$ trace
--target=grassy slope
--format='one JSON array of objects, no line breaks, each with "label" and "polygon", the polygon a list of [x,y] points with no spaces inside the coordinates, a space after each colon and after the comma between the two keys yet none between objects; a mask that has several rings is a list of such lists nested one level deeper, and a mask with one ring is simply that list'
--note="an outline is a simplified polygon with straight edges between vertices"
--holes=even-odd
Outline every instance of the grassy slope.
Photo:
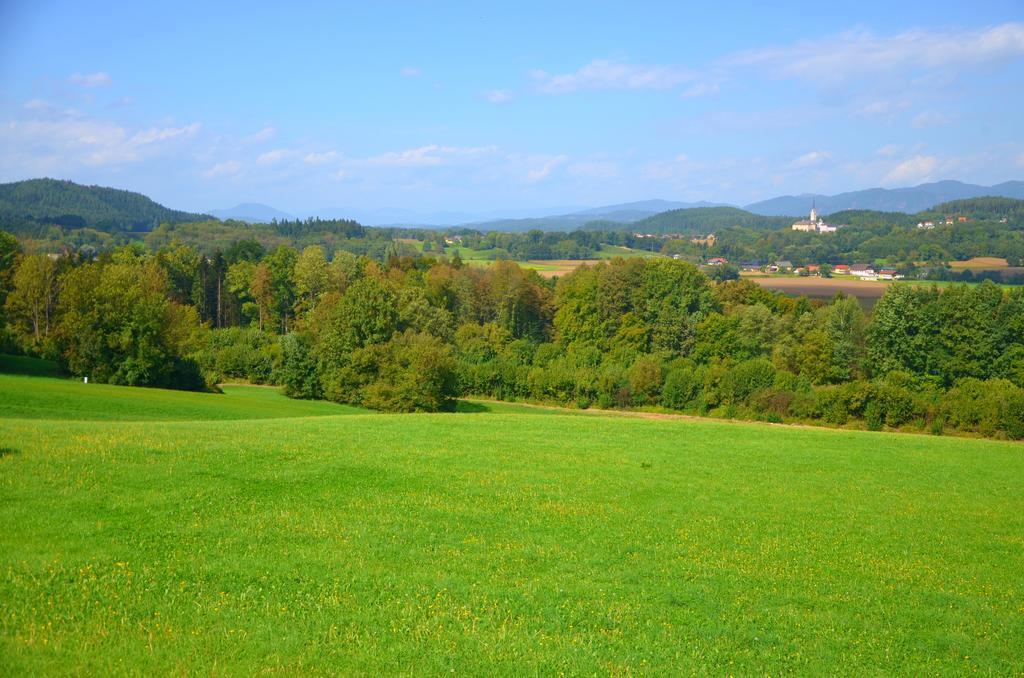
[{"label": "grassy slope", "polygon": [[222,422],[137,422],[0,420],[0,658],[0,673],[324,672],[509,673],[675,672],[860,673],[1018,672],[1024,669],[1024,449],[996,442],[707,422],[655,421],[603,416],[526,416],[493,412],[447,415],[376,415]]},{"label": "grassy slope", "polygon": [[365,411],[360,409],[326,402],[293,400],[281,395],[277,389],[257,386],[224,386],[224,394],[202,393],[82,383],[74,380],[7,374],[0,374],[0,416],[15,418],[79,420],[225,420],[338,415]]}]

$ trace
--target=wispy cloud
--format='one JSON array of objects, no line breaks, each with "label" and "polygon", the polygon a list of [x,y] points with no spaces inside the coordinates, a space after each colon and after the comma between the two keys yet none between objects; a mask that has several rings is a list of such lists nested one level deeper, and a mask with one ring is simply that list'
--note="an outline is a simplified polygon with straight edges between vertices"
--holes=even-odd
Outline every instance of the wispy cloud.
[{"label": "wispy cloud", "polygon": [[242,143],[259,143],[267,141],[273,138],[277,133],[277,129],[273,126],[268,125],[256,132],[243,138]]},{"label": "wispy cloud", "polygon": [[763,48],[743,52],[726,60],[727,65],[735,67],[761,67],[776,77],[794,77],[825,83],[836,83],[852,79],[879,76],[900,76],[908,71],[940,69],[961,70],[979,65],[1016,58],[1024,55],[1024,23],[1007,23],[970,31],[941,31],[917,29],[889,36],[880,36],[865,30],[848,31],[835,37],[802,41],[788,46]]},{"label": "wispy cloud", "polygon": [[371,166],[386,167],[418,167],[443,165],[459,159],[463,159],[492,152],[496,150],[494,146],[482,147],[464,147],[442,146],[435,144],[431,144],[401,151],[383,153],[365,160],[364,164]]},{"label": "wispy cloud", "polygon": [[334,161],[339,157],[337,152],[333,151],[327,151],[329,152],[318,153],[314,152],[306,154],[303,158],[303,160],[306,164],[313,165],[323,165]]},{"label": "wispy cloud", "polygon": [[695,80],[695,75],[687,70],[676,66],[656,65],[641,65],[605,59],[597,59],[575,71],[562,74],[550,74],[542,70],[534,70],[531,75],[539,92],[547,94],[563,94],[580,91],[607,90],[667,90]]},{"label": "wispy cloud", "polygon": [[236,175],[242,171],[244,167],[242,162],[235,160],[228,160],[216,164],[201,173],[205,178],[215,178],[225,176],[231,176]]},{"label": "wispy cloud", "polygon": [[422,75],[422,70],[417,67],[408,66],[401,69],[400,74],[404,77],[409,78],[413,78],[418,77]]},{"label": "wispy cloud", "polygon": [[288,149],[275,149],[259,155],[256,160],[256,163],[261,166],[271,166],[276,165],[296,155],[296,153]]},{"label": "wispy cloud", "polygon": [[691,98],[714,95],[719,93],[720,87],[719,83],[709,82],[699,82],[685,89],[681,94],[681,98]]},{"label": "wispy cloud", "polygon": [[75,85],[87,88],[92,88],[109,86],[112,82],[111,76],[103,71],[89,74],[75,73],[68,78],[68,82]]},{"label": "wispy cloud", "polygon": [[890,117],[905,110],[910,107],[910,102],[903,100],[876,100],[861,106],[857,111],[858,114],[865,117]]},{"label": "wispy cloud", "polygon": [[29,167],[43,167],[55,160],[67,169],[79,166],[108,167],[138,162],[155,154],[173,144],[195,137],[201,127],[199,123],[182,126],[152,127],[134,130],[113,122],[76,115],[66,115],[57,119],[39,120],[13,120],[0,127],[0,155],[8,155],[9,160],[21,158]]},{"label": "wispy cloud", "polygon": [[819,165],[831,157],[830,153],[823,151],[811,151],[794,159],[788,163],[787,167],[791,169],[805,169]]},{"label": "wispy cloud", "polygon": [[544,162],[540,166],[530,170],[527,174],[526,179],[527,183],[536,183],[547,179],[557,167],[567,161],[568,157],[564,155],[558,155],[548,159]]},{"label": "wispy cloud", "polygon": [[934,178],[933,174],[940,164],[938,157],[926,155],[916,155],[897,164],[883,177],[882,183],[886,185],[903,185],[924,182]]},{"label": "wispy cloud", "polygon": [[485,93],[485,98],[489,103],[496,104],[501,104],[506,103],[513,98],[512,92],[504,89],[494,89]]},{"label": "wispy cloud", "polygon": [[952,122],[953,118],[948,114],[932,111],[927,111],[917,114],[911,121],[911,125],[915,128],[921,128],[945,126]]}]

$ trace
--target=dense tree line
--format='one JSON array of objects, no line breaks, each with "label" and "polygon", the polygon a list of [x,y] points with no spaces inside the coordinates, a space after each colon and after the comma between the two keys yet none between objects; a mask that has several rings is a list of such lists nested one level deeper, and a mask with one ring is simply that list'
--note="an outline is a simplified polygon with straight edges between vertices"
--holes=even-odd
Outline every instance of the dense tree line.
[{"label": "dense tree line", "polygon": [[868,317],[856,300],[839,296],[827,304],[783,296],[744,280],[712,280],[688,263],[667,258],[622,259],[583,268],[555,282],[506,260],[485,268],[464,266],[456,257],[392,253],[385,262],[339,250],[329,257],[321,246],[267,248],[257,240],[241,240],[209,256],[179,241],[148,251],[138,245],[122,247],[93,258],[22,253],[16,239],[0,235],[0,296],[4,311],[3,341],[8,349],[56,358],[70,374],[116,383],[205,389],[230,378],[280,384],[294,397],[323,398],[390,411],[451,410],[457,397],[468,395],[558,403],[577,407],[658,408],[713,416],[941,431],[959,430],[1016,438],[1024,437],[1024,289],[1007,292],[990,283],[944,289],[892,287]]},{"label": "dense tree line", "polygon": [[66,230],[89,229],[110,233],[122,231],[142,231],[151,229],[161,223],[174,223],[199,220],[201,215],[168,209],[140,194],[128,191],[94,186],[84,186],[68,181],[49,179],[36,179],[0,185],[0,221],[6,229],[16,233],[38,237],[52,224]]}]

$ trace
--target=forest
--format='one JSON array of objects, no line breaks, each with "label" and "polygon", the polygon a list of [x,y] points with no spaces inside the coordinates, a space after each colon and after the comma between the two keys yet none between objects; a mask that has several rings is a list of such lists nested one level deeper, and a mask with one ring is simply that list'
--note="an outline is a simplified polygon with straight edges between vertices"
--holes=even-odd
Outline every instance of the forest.
[{"label": "forest", "polygon": [[890,288],[868,316],[853,298],[838,296],[828,303],[774,294],[748,281],[713,281],[691,263],[666,257],[619,259],[583,267],[558,280],[547,280],[509,260],[474,268],[444,254],[388,252],[376,257],[310,243],[299,249],[283,244],[268,247],[256,238],[238,240],[210,254],[175,239],[127,244],[93,256],[25,253],[15,236],[0,235],[0,303],[3,309],[2,350],[54,358],[71,375],[117,384],[215,390],[219,382],[241,380],[282,385],[293,398],[321,398],[387,411],[433,411],[453,409],[456,399],[467,395],[558,404],[576,408],[644,408],[730,418],[1024,438],[1024,287],[1008,291],[993,284]]}]

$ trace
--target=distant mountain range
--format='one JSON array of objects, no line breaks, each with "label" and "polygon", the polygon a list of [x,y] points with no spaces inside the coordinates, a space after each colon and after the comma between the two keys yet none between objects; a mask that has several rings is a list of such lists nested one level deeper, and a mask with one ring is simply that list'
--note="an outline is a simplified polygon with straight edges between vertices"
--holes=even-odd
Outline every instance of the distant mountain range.
[{"label": "distant mountain range", "polygon": [[[955,181],[942,181],[901,189],[871,189],[832,195],[808,194],[796,196],[783,196],[747,205],[744,211],[721,203],[650,200],[586,208],[579,207],[499,210],[478,214],[459,212],[421,212],[397,209],[365,210],[327,207],[302,216],[353,219],[370,226],[443,227],[458,226],[481,230],[509,231],[544,230],[570,230],[583,227],[612,229],[625,223],[656,231],[711,232],[714,228],[740,223],[754,227],[773,227],[781,216],[790,218],[806,214],[813,204],[822,215],[848,210],[916,213],[949,201],[987,196],[1024,199],[1024,181],[1009,181],[988,187]],[[169,209],[138,193],[51,179],[36,179],[0,185],[0,228],[28,235],[55,223],[66,228],[93,228],[106,231],[147,231],[162,223],[177,223],[210,219],[206,215]],[[229,209],[210,210],[213,217],[261,223],[298,217],[262,203],[243,203]]]},{"label": "distant mountain range", "polygon": [[892,212],[916,213],[948,201],[986,196],[994,196],[1024,199],[1024,181],[1009,181],[992,186],[983,186],[948,180],[923,184],[910,188],[888,189],[877,188],[843,193],[836,195],[806,194],[798,196],[783,196],[746,205],[746,211],[768,216],[790,216],[807,214],[814,204],[819,214],[825,215],[845,210],[868,210]]},{"label": "distant mountain range", "polygon": [[258,203],[242,203],[230,208],[209,210],[210,214],[222,220],[234,219],[254,223],[268,223],[274,220],[290,220],[296,218],[291,215],[264,204]]}]

